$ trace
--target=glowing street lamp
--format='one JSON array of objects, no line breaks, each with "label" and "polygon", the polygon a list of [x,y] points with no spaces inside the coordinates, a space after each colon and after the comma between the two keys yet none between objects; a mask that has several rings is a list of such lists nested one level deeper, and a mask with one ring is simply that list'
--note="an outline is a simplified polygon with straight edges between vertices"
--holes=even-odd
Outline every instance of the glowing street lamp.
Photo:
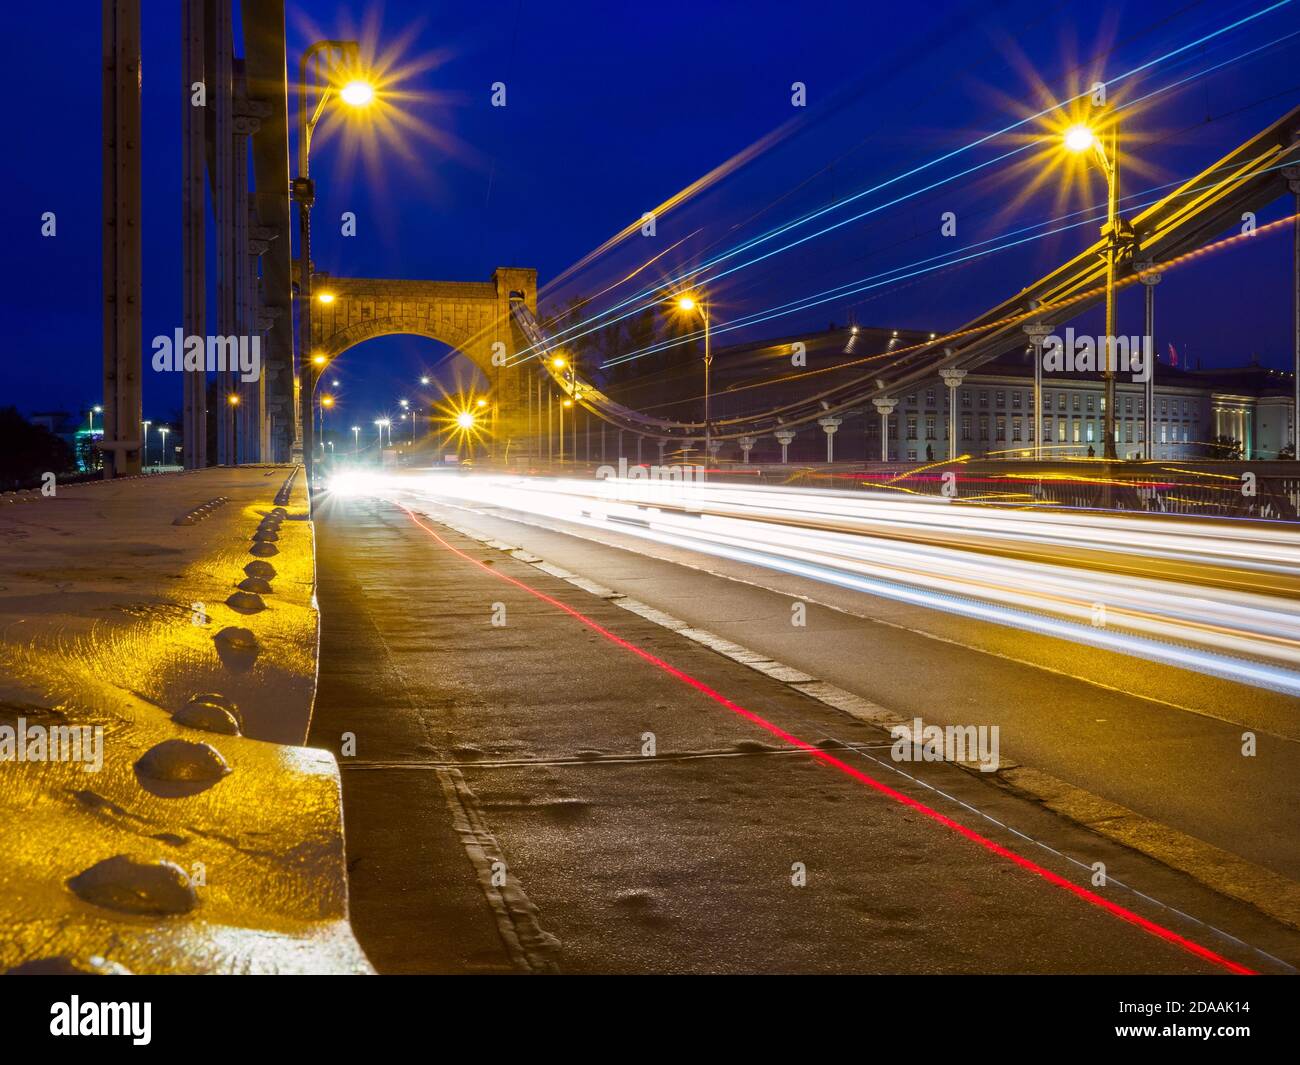
[{"label": "glowing street lamp", "polygon": [[459,428],[463,430],[469,430],[473,428],[476,420],[472,411],[461,411],[456,416],[456,422]]},{"label": "glowing street lamp", "polygon": [[[1119,156],[1117,148],[1118,120],[1112,115],[1105,134],[1108,146],[1087,125],[1075,125],[1066,130],[1063,139],[1066,149],[1077,154],[1090,153],[1108,181],[1107,220],[1101,234],[1106,240],[1105,352],[1104,381],[1103,458],[1116,459],[1115,386],[1116,274],[1123,232],[1118,217],[1119,189]],[[1041,418],[1041,409],[1035,416]]]},{"label": "glowing street lamp", "polygon": [[687,314],[699,313],[702,321],[704,332],[704,409],[705,439],[705,462],[706,468],[711,456],[710,379],[711,358],[710,319],[707,304],[702,296],[688,292],[678,296],[675,301],[676,309]]},{"label": "glowing street lamp", "polygon": [[[298,153],[298,175],[291,184],[292,197],[298,204],[299,238],[299,422],[303,460],[307,464],[309,476],[313,452],[312,441],[312,385],[306,354],[311,344],[311,283],[310,210],[314,202],[314,185],[310,178],[310,151],[312,134],[330,99],[336,93],[346,107],[362,110],[375,100],[374,87],[362,78],[350,77],[340,86],[328,75],[323,85],[319,79],[320,63],[313,63],[322,53],[334,64],[330,74],[336,76],[340,66],[353,69],[357,67],[360,47],[357,41],[321,40],[313,43],[303,53],[300,60],[298,107],[299,116]],[[309,70],[314,74],[311,85],[318,93],[314,111],[308,114]],[[333,303],[335,296],[330,292],[322,292],[317,300],[323,304]]]},{"label": "glowing street lamp", "polygon": [[359,434],[361,430],[361,426],[354,426],[350,428],[354,435],[354,455],[359,452]]},{"label": "glowing street lamp", "polygon": [[149,428],[153,420],[142,420],[144,441],[143,454],[143,465],[147,467],[148,463]]},{"label": "glowing street lamp", "polygon": [[95,413],[102,413],[103,409],[101,405],[93,405],[89,412],[89,431],[91,436],[93,437],[94,427],[93,423]]},{"label": "glowing street lamp", "polygon": [[160,431],[162,442],[162,455],[160,465],[167,465],[167,451],[166,438],[171,429],[167,426],[161,426]]},{"label": "glowing street lamp", "polygon": [[374,87],[368,82],[358,79],[353,79],[343,86],[339,93],[342,100],[351,107],[358,108],[369,105],[374,100]]}]

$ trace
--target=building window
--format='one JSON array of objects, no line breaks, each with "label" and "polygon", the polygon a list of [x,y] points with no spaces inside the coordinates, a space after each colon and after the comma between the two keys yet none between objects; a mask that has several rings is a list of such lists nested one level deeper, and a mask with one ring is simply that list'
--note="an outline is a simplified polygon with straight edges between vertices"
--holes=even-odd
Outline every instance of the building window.
[{"label": "building window", "polygon": [[908,405],[913,406],[917,406],[917,396],[915,392],[908,394],[907,401]]},{"label": "building window", "polygon": [[1125,414],[1131,415],[1133,410],[1133,398],[1130,396],[1125,397]]},{"label": "building window", "polygon": [[1014,392],[1011,397],[1012,401],[1012,409],[1021,409],[1022,405],[1022,394],[1019,392]]},{"label": "building window", "polygon": [[1094,425],[1091,421],[1086,424],[1086,441],[1091,444],[1094,440]]},{"label": "building window", "polygon": [[909,415],[906,421],[906,439],[913,440],[917,439],[917,417]]},{"label": "building window", "polygon": [[1051,419],[1045,419],[1043,423],[1042,432],[1042,440],[1050,442],[1052,438],[1052,430],[1053,428]]},{"label": "building window", "polygon": [[1168,409],[1168,401],[1165,399],[1161,399],[1160,404],[1160,415],[1162,418],[1167,417]]},{"label": "building window", "polygon": [[1042,408],[1044,412],[1052,410],[1052,399],[1051,394],[1044,392],[1042,396]]},{"label": "building window", "polygon": [[1012,419],[1012,442],[1020,442],[1022,439],[1022,420],[1019,416]]},{"label": "building window", "polygon": [[1006,418],[1000,415],[996,420],[996,442],[1006,442]]},{"label": "building window", "polygon": [[972,404],[971,393],[969,389],[961,392],[961,407],[969,408]]},{"label": "building window", "polygon": [[1073,442],[1077,444],[1081,442],[1081,422],[1077,419],[1073,421]]},{"label": "building window", "polygon": [[1005,407],[1005,392],[997,390],[995,400],[996,405],[999,409]]},{"label": "building window", "polygon": [[1081,395],[1076,392],[1072,397],[1072,410],[1077,413],[1081,411]]},{"label": "building window", "polygon": [[987,416],[980,416],[980,441],[988,441],[989,437],[989,420]]},{"label": "building window", "polygon": [[1067,419],[1059,419],[1057,423],[1058,431],[1058,442],[1065,443],[1067,438]]},{"label": "building window", "polygon": [[1067,408],[1067,398],[1066,393],[1062,392],[1057,394],[1057,407],[1058,411],[1065,411]]},{"label": "building window", "polygon": [[971,440],[971,426],[969,416],[964,416],[961,420],[961,425],[960,430],[962,440]]},{"label": "building window", "polygon": [[1091,414],[1094,410],[1094,397],[1091,393],[1087,397],[1086,409]]},{"label": "building window", "polygon": [[980,390],[979,395],[979,406],[982,408],[987,408],[989,404],[988,401],[988,394],[987,390]]},{"label": "building window", "polygon": [[1133,432],[1133,423],[1126,421],[1124,426],[1125,440],[1126,443],[1132,443],[1134,439]]},{"label": "building window", "polygon": [[936,439],[936,433],[935,420],[934,416],[927,416],[925,420],[925,424],[926,440],[932,440]]},{"label": "building window", "polygon": [[907,460],[914,462],[917,460],[917,453],[915,449],[909,449],[907,452]]},{"label": "building window", "polygon": [[935,391],[932,389],[927,389],[925,396],[925,403],[927,407],[932,408],[935,406]]}]

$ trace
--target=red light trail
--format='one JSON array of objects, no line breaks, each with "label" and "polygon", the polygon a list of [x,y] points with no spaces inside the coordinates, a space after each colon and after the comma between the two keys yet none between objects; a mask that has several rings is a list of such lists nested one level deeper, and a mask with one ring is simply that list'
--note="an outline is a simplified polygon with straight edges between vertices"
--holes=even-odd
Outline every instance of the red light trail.
[{"label": "red light trail", "polygon": [[781,740],[864,785],[948,828],[985,849],[1121,920],[1233,974],[1256,975],[1255,971],[1230,960],[1171,930],[1074,883],[1067,879],[978,833],[927,805],[898,791],[731,700],[705,683],[607,629],[586,615],[551,596],[474,558],[450,544],[403,503],[394,501],[414,522],[444,548],[483,571],[520,589],[569,615],[593,631],[697,691],[709,699]]}]

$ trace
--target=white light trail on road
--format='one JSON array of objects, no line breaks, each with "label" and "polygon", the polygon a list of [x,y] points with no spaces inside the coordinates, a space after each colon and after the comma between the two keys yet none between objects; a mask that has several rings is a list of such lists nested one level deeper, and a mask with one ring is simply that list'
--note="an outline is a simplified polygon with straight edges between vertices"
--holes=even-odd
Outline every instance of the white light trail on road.
[{"label": "white light trail on road", "polygon": [[361,491],[437,503],[438,499],[496,507],[632,536],[896,600],[1067,640],[1300,696],[1300,603],[1281,593],[1282,575],[1300,576],[1300,533],[1275,525],[1127,517],[1097,513],[991,510],[937,498],[887,496],[877,493],[672,481],[550,479],[443,473],[366,477]]}]

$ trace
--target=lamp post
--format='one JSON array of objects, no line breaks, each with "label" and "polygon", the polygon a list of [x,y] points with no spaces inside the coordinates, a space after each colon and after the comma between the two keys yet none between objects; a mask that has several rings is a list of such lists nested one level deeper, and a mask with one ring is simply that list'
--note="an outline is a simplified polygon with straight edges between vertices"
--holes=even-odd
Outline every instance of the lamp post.
[{"label": "lamp post", "polygon": [[95,413],[102,413],[103,409],[101,405],[93,405],[89,412],[89,433],[93,439],[94,428],[93,422]]},{"label": "lamp post", "polygon": [[940,370],[940,375],[949,391],[949,439],[948,458],[951,462],[956,459],[958,455],[957,416],[957,408],[958,390],[968,371],[951,367]]},{"label": "lamp post", "polygon": [[1033,419],[1034,445],[1032,452],[1035,460],[1041,460],[1043,427],[1042,379],[1043,365],[1042,351],[1045,338],[1051,334],[1053,328],[1050,324],[1042,322],[1033,322],[1024,324],[1023,329],[1030,339],[1034,356]]},{"label": "lamp post", "polygon": [[230,449],[229,456],[232,460],[232,465],[239,465],[238,441],[237,436],[239,427],[237,418],[233,416],[234,409],[239,405],[240,400],[238,393],[230,392],[227,397],[228,406],[231,408],[232,414],[230,421]]},{"label": "lamp post", "polygon": [[706,301],[703,297],[687,293],[679,296],[676,301],[677,308],[683,312],[691,313],[698,310],[703,323],[704,337],[704,432],[706,465],[711,455],[710,381],[710,371],[712,359],[710,318]]},{"label": "lamp post", "polygon": [[332,395],[327,394],[322,396],[319,404],[320,410],[320,422],[322,442],[322,451],[324,451],[324,443],[327,437],[325,416],[327,410],[331,409],[334,405],[335,401]]},{"label": "lamp post", "polygon": [[881,461],[887,463],[889,459],[889,438],[888,433],[890,416],[898,404],[897,398],[885,396],[873,397],[872,402],[881,417]]},{"label": "lamp post", "polygon": [[142,420],[143,432],[143,453],[142,458],[144,467],[148,467],[148,452],[149,428],[153,420]]},{"label": "lamp post", "polygon": [[[310,467],[312,460],[312,400],[313,384],[307,355],[311,345],[311,319],[312,303],[310,237],[310,209],[314,202],[314,185],[309,176],[310,143],[313,131],[334,91],[334,83],[327,78],[322,85],[319,75],[319,58],[322,54],[355,65],[359,50],[358,42],[323,40],[314,43],[304,51],[300,61],[299,98],[298,176],[292,183],[292,195],[298,206],[299,236],[299,403],[300,447],[310,480]],[[351,80],[338,90],[339,98],[350,107],[359,108],[368,105],[374,98],[374,88],[365,81]],[[317,60],[312,85],[320,93],[313,112],[308,116],[308,69],[313,60]]]},{"label": "lamp post", "polygon": [[1152,438],[1154,429],[1154,395],[1156,355],[1154,332],[1154,287],[1161,281],[1161,274],[1153,261],[1134,264],[1139,271],[1139,280],[1144,288],[1145,331],[1144,343],[1149,344],[1149,352],[1145,353],[1144,367],[1147,372],[1144,383],[1143,442],[1142,454],[1144,459],[1149,461],[1155,456]]},{"label": "lamp post", "polygon": [[[570,392],[573,397],[577,397],[576,364],[566,359],[562,356],[556,356],[551,361],[551,366],[563,372],[567,369],[570,383]],[[564,397],[561,402],[558,413],[558,435],[559,439],[558,460],[563,466],[564,458],[564,409],[573,405],[572,400]],[[572,457],[576,458],[576,410],[574,416],[574,427],[575,439]]]},{"label": "lamp post", "polygon": [[354,435],[354,455],[359,454],[359,435],[361,428],[360,426],[354,426],[350,428]]},{"label": "lamp post", "polygon": [[1118,120],[1112,115],[1106,135],[1108,146],[1087,126],[1075,126],[1066,131],[1064,137],[1065,147],[1077,153],[1091,151],[1107,181],[1107,221],[1101,232],[1106,242],[1105,352],[1104,379],[1104,459],[1115,459],[1115,357],[1116,299],[1115,286],[1116,274],[1121,247],[1131,235],[1131,229],[1118,218],[1119,187],[1120,183],[1117,137]]},{"label": "lamp post", "polygon": [[160,466],[168,465],[167,460],[166,439],[170,430],[168,426],[161,426],[160,431],[162,442],[162,454]]}]

